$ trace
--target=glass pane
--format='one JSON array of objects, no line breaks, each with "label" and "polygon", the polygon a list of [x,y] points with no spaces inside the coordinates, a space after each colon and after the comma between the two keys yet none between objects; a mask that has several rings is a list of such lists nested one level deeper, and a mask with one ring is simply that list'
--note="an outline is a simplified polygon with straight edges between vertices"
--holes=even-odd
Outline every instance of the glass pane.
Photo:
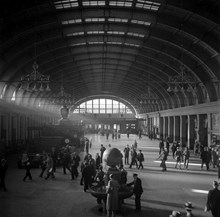
[{"label": "glass pane", "polygon": [[100,99],[100,113],[105,113],[105,99]]},{"label": "glass pane", "polygon": [[[112,108],[112,100],[108,99],[106,101],[106,107],[111,110]],[[110,113],[112,113],[111,111]]]},{"label": "glass pane", "polygon": [[93,108],[99,108],[99,101],[100,100],[97,99],[93,100]]},{"label": "glass pane", "polygon": [[85,103],[82,103],[80,106],[80,108],[85,108]]},{"label": "glass pane", "polygon": [[120,113],[125,113],[126,109],[125,111],[126,106],[124,104],[120,103]]},{"label": "glass pane", "polygon": [[99,114],[97,113],[99,113],[99,109],[97,108],[93,108],[93,113]]}]

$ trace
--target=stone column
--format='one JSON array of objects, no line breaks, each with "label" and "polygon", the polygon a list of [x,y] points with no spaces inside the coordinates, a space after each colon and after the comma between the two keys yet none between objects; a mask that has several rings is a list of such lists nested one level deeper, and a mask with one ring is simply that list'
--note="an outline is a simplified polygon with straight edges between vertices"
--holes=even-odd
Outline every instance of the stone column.
[{"label": "stone column", "polygon": [[169,128],[168,121],[168,117],[164,117],[164,123],[165,121],[164,128],[164,139],[168,137],[168,126]]},{"label": "stone column", "polygon": [[171,116],[169,116],[168,119],[168,136],[173,142],[174,131],[174,127],[173,129],[174,123],[174,118]]},{"label": "stone column", "polygon": [[180,117],[178,116],[174,116],[174,141],[176,141],[180,140]]},{"label": "stone column", "polygon": [[163,117],[160,117],[159,115],[159,132],[160,138],[163,138],[164,134],[163,136],[163,124],[164,120],[163,122]]},{"label": "stone column", "polygon": [[188,135],[187,133],[188,138],[187,139],[188,143],[187,145],[189,149],[193,149],[194,147],[195,140],[194,135],[195,126],[194,123],[194,116],[189,115],[187,116],[188,122],[188,129],[187,127]]},{"label": "stone column", "polygon": [[209,114],[207,116],[207,135],[208,133],[207,138],[208,146],[209,148],[212,144],[212,137],[211,132],[212,128],[212,124],[211,119],[212,121],[212,116],[213,115]]},{"label": "stone column", "polygon": [[186,144],[187,142],[187,127],[188,125],[187,120],[187,116],[185,115],[181,116],[180,117],[180,141],[183,146],[188,145]]},{"label": "stone column", "polygon": [[200,114],[199,117],[197,115],[198,121],[198,138],[202,145],[208,145],[207,142],[207,115],[205,114]]}]

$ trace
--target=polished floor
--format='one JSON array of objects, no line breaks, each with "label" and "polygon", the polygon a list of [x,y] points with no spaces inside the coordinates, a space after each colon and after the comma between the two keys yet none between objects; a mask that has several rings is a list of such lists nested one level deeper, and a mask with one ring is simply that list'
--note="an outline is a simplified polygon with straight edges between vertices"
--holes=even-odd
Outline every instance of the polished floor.
[{"label": "polished floor", "polygon": [[[99,151],[101,143],[107,148],[110,143],[112,147],[116,147],[122,151],[127,144],[131,145],[136,138],[138,142],[138,149],[142,150],[145,156],[144,169],[139,171],[134,167],[130,170],[126,164],[125,168],[128,172],[128,182],[132,180],[132,175],[135,171],[142,180],[144,191],[142,198],[142,212],[138,213],[134,212],[134,197],[125,200],[125,204],[122,207],[122,212],[119,216],[123,216],[134,217],[138,216],[142,217],[165,217],[170,215],[173,210],[180,211],[185,216],[184,204],[188,201],[192,202],[193,207],[193,214],[198,217],[211,217],[211,214],[203,212],[206,201],[207,192],[211,187],[212,183],[217,177],[217,169],[211,168],[211,171],[201,170],[200,165],[200,159],[192,154],[190,163],[189,170],[184,170],[174,169],[175,165],[172,156],[169,156],[167,163],[168,168],[166,172],[162,172],[157,159],[158,155],[158,140],[150,140],[145,136],[139,140],[135,135],[131,135],[129,140],[125,134],[118,140],[112,140],[111,138],[107,141],[104,136],[96,135],[86,135],[89,139],[91,138],[93,143],[90,153],[94,156]],[[77,180],[71,181],[70,174],[64,175],[60,167],[55,174],[56,179],[46,180],[39,177],[40,169],[32,169],[33,180],[24,182],[22,181],[25,171],[16,167],[15,156],[8,157],[9,165],[6,181],[8,192],[0,191],[0,217],[87,217],[106,216],[97,210],[101,207],[96,203],[96,199],[89,193],[83,192],[83,187],[79,185],[80,176]],[[83,153],[81,153],[81,158],[83,157]]]}]

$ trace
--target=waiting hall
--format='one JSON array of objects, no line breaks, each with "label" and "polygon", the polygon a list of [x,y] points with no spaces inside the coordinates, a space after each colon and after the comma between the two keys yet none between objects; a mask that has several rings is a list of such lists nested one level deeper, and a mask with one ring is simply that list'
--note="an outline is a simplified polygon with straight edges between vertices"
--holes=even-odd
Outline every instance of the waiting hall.
[{"label": "waiting hall", "polygon": [[[119,185],[117,193],[117,208],[112,215],[134,217],[139,216],[164,217],[187,216],[212,217],[211,210],[206,210],[208,194],[214,180],[220,184],[220,24],[220,2],[216,0],[48,0],[2,0],[0,10],[0,172],[0,217],[7,217],[73,217],[83,217],[108,216],[110,191],[111,175]],[[135,190],[136,178],[137,176],[143,188],[140,198],[141,208],[137,204],[138,199]],[[127,178],[122,180],[122,168]],[[99,172],[104,175],[100,180]]]}]

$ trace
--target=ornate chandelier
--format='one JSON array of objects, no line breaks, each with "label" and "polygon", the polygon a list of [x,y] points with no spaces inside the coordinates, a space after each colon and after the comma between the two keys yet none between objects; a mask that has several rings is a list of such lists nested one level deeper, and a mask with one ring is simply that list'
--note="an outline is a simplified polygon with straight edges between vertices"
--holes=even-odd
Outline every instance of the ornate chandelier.
[{"label": "ornate chandelier", "polygon": [[52,98],[53,105],[54,104],[65,106],[69,106],[74,104],[74,99],[72,95],[68,93],[65,92],[64,89],[63,85],[61,85],[60,91],[59,93],[54,95]]},{"label": "ornate chandelier", "polygon": [[19,90],[20,89],[23,89],[27,91],[51,91],[50,86],[49,88],[50,76],[48,76],[41,74],[38,70],[39,67],[36,61],[34,61],[33,66],[32,65],[33,70],[31,73],[21,77],[20,86]]},{"label": "ornate chandelier", "polygon": [[151,92],[150,88],[148,87],[147,93],[141,94],[140,99],[140,104],[145,104],[143,105],[150,104],[156,104],[158,100],[158,97],[156,96],[152,93]]},{"label": "ornate chandelier", "polygon": [[[183,37],[181,37],[181,51],[180,56],[181,62],[180,69],[180,73],[178,73],[178,75],[171,77],[169,77],[168,84],[167,92],[173,92],[175,93],[187,91],[188,92],[192,92],[196,91],[196,88],[197,82],[194,77],[193,77],[188,74],[187,75],[187,70],[183,63]],[[182,22],[181,24],[180,31],[182,30],[183,26]],[[182,7],[182,0],[181,1],[181,9]]]},{"label": "ornate chandelier", "polygon": [[196,87],[197,83],[195,79],[185,73],[185,68],[183,64],[180,67],[180,74],[177,74],[179,75],[173,77],[169,77],[168,86],[167,91],[169,92],[173,92],[175,93],[187,91],[187,92],[191,92],[196,91]]}]

